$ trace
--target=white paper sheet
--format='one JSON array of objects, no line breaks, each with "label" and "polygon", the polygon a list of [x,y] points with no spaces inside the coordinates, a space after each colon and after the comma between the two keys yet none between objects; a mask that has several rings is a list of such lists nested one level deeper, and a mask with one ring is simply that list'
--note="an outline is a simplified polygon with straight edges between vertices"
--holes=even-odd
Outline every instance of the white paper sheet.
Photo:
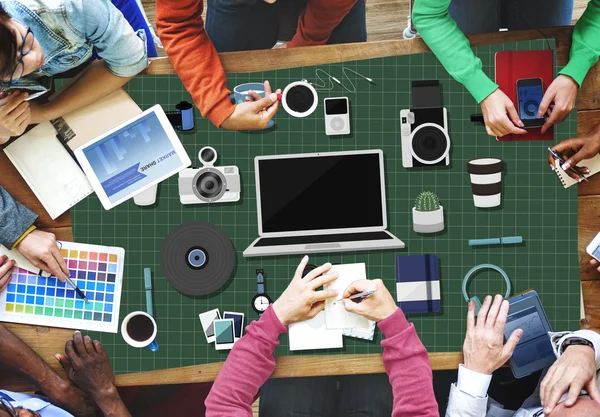
[{"label": "white paper sheet", "polygon": [[342,302],[340,301],[346,288],[354,281],[366,279],[366,268],[364,263],[351,264],[335,265],[331,268],[329,273],[338,272],[339,276],[336,280],[323,286],[325,290],[337,290],[339,295],[335,298],[331,298],[325,301],[325,309],[327,329],[366,328],[370,327],[368,319],[357,314],[346,311]]},{"label": "white paper sheet", "polygon": [[325,316],[325,312],[321,311],[317,316],[310,320],[289,324],[289,343],[291,351],[334,348],[343,348],[343,343],[342,330],[338,329],[330,330],[326,328]]}]

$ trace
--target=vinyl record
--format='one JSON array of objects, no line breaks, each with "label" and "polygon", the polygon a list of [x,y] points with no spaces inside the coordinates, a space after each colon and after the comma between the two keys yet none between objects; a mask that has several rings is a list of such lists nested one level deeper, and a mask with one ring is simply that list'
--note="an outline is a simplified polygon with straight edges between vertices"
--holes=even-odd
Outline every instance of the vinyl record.
[{"label": "vinyl record", "polygon": [[205,295],[216,291],[224,285],[232,273],[235,263],[235,254],[233,246],[227,235],[219,227],[207,222],[190,222],[182,225],[172,230],[165,239],[161,247],[160,256],[161,269],[168,282],[180,292],[187,295]]}]

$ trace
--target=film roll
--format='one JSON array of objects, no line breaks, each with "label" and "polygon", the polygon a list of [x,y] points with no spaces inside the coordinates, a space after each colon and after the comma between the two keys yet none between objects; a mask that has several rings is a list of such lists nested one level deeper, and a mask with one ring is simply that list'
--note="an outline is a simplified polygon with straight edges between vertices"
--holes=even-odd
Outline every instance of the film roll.
[{"label": "film roll", "polygon": [[219,227],[207,222],[190,222],[173,229],[166,237],[161,247],[160,254],[160,262],[162,271],[168,282],[180,292],[187,295],[205,295],[216,291],[224,285],[232,273],[235,263],[235,251],[229,238]]}]

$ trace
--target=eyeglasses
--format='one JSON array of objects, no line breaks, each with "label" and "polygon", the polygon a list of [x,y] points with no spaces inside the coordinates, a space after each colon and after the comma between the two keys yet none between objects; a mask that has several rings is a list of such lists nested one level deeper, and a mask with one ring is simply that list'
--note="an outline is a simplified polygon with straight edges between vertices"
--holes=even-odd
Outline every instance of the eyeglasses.
[{"label": "eyeglasses", "polygon": [[24,68],[23,57],[27,55],[32,50],[35,38],[32,29],[28,28],[26,33],[22,40],[19,57],[11,74],[10,79],[8,83],[10,86],[15,81],[22,77],[24,72]]},{"label": "eyeglasses", "polygon": [[9,401],[4,398],[0,398],[0,405],[2,405],[9,414],[12,417],[19,417],[19,414]]}]

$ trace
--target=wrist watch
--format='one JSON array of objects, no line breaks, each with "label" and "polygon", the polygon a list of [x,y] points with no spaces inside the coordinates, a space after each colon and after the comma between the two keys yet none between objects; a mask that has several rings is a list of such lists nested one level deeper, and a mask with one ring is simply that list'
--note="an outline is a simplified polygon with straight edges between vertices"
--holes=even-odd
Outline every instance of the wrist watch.
[{"label": "wrist watch", "polygon": [[574,338],[569,338],[565,340],[562,344],[561,349],[561,354],[570,346],[578,345],[581,346],[590,346],[595,353],[595,351],[593,343],[586,339],[578,337],[572,337]]},{"label": "wrist watch", "polygon": [[270,298],[266,295],[265,291],[264,280],[264,272],[261,268],[256,270],[257,278],[257,284],[258,290],[252,301],[252,307],[258,314],[260,318],[272,302]]}]

